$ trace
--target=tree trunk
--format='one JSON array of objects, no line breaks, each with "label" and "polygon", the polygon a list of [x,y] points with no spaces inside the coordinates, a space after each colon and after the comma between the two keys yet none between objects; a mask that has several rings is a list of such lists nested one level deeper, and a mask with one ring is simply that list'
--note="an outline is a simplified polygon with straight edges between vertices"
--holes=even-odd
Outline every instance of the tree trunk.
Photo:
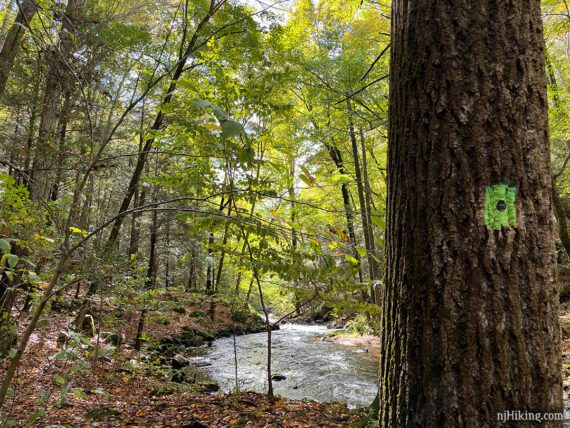
[{"label": "tree trunk", "polygon": [[196,251],[194,245],[192,247],[190,261],[189,278],[188,282],[187,291],[192,291],[196,289],[196,266],[197,260]]},{"label": "tree trunk", "polygon": [[9,0],[5,7],[5,13],[0,30],[0,51],[2,50],[7,36],[8,28],[10,21],[12,17],[12,11],[14,0]]},{"label": "tree trunk", "polygon": [[[226,223],[222,240],[222,246],[218,263],[218,267],[214,287],[215,292],[217,292],[220,286],[224,264],[227,243],[229,238],[229,233],[230,221],[226,222]],[[228,211],[227,215],[230,219],[232,211],[232,203],[233,201],[231,195],[228,202]]]},{"label": "tree trunk", "polygon": [[32,152],[34,143],[36,124],[36,120],[39,108],[39,97],[41,80],[39,76],[41,72],[41,59],[40,55],[37,55],[37,59],[36,76],[34,84],[34,93],[33,98],[31,101],[31,110],[28,125],[26,144],[24,151],[25,152],[23,165],[25,174],[21,182],[30,192],[32,188],[30,179],[31,171],[30,171],[32,160]]},{"label": "tree trunk", "polygon": [[2,96],[5,90],[7,82],[23,37],[25,29],[29,27],[29,23],[33,17],[37,10],[37,6],[34,0],[17,1],[19,10],[14,22],[6,35],[0,54],[0,96]]},{"label": "tree trunk", "polygon": [[379,277],[380,268],[378,259],[379,255],[376,249],[376,245],[372,217],[372,209],[373,205],[372,196],[372,191],[370,185],[368,174],[368,169],[367,154],[363,129],[360,127],[359,131],[360,135],[362,156],[362,167],[365,203],[368,222],[368,230],[364,232],[367,233],[369,237],[370,252],[368,260],[372,265],[371,271],[372,275],[370,287],[370,291],[373,303],[379,306],[381,305],[381,301],[382,289],[381,284],[377,281]]},{"label": "tree trunk", "polygon": [[[368,270],[370,285],[372,287],[372,282],[375,278],[375,266],[373,256],[373,252],[370,234],[369,216],[367,210],[361,166],[357,140],[354,125],[352,118],[353,110],[350,98],[347,98],[347,106],[349,126],[349,133],[355,169],[355,176],[363,230],[368,266]],[[374,302],[374,293],[371,287],[370,298],[371,302]]]},{"label": "tree trunk", "polygon": [[58,127],[59,131],[57,157],[57,162],[55,166],[56,172],[55,178],[51,184],[50,201],[56,201],[59,196],[60,186],[63,179],[63,173],[64,169],[63,167],[66,155],[66,147],[65,147],[67,132],[67,127],[71,111],[72,104],[70,91],[65,92],[63,106],[60,114]]},{"label": "tree trunk", "polygon": [[[150,234],[149,255],[145,285],[145,289],[154,289],[156,286],[156,282],[158,266],[157,250],[158,230],[158,211],[153,209],[152,214],[152,219],[150,227]],[[156,203],[156,196],[153,198]],[[154,193],[156,194],[156,190]]]},{"label": "tree trunk", "polygon": [[[130,238],[128,255],[132,256],[138,253],[139,249],[140,235],[140,224],[141,220],[142,212],[134,212],[131,217],[131,231]],[[134,206],[137,208],[145,205],[146,201],[146,189],[144,186],[139,192],[135,190],[135,197]]]},{"label": "tree trunk", "polygon": [[133,346],[135,350],[140,351],[142,347],[142,334],[144,330],[145,321],[147,312],[147,309],[142,309],[140,313],[139,318],[137,325],[137,330],[134,343]]},{"label": "tree trunk", "polygon": [[[341,191],[345,213],[349,238],[352,249],[353,255],[359,263],[358,272],[360,282],[363,283],[363,278],[360,260],[361,260],[360,255],[356,249],[356,235],[354,225],[354,216],[351,204],[351,198],[348,186],[346,182],[341,185]],[[326,146],[330,156],[340,174],[346,174],[346,169],[345,169],[340,150],[333,144],[327,143]]]},{"label": "tree trunk", "polygon": [[[520,2],[394,0],[392,41],[388,175],[387,274],[383,310],[381,372],[380,427],[497,427],[499,413],[511,410],[534,412],[562,412],[561,356],[548,135],[544,47],[539,0]],[[516,187],[516,210],[516,225],[495,230],[485,224],[486,187],[501,183]],[[488,212],[503,211],[505,201],[500,201]],[[548,422],[543,425],[562,427],[561,422]],[[522,421],[517,426],[536,426]]]},{"label": "tree trunk", "polygon": [[66,113],[66,106],[62,106],[62,96],[71,91],[72,87],[68,62],[72,56],[75,44],[73,35],[76,31],[76,26],[80,20],[80,10],[83,4],[83,0],[69,0],[67,5],[64,19],[59,34],[60,46],[53,46],[47,53],[49,64],[47,73],[41,113],[37,145],[34,160],[31,198],[36,201],[44,200],[50,197],[51,189],[54,178],[50,170],[59,168],[58,163],[53,161],[55,156],[54,149],[57,145],[57,124],[67,122],[63,117]]},{"label": "tree trunk", "polygon": [[165,263],[164,261],[165,269],[165,288],[168,289],[172,285],[171,282],[170,258],[170,219],[167,219],[165,234]]},{"label": "tree trunk", "polygon": [[561,242],[568,256],[570,257],[570,235],[568,231],[568,225],[567,216],[563,206],[561,204],[557,189],[555,184],[553,183],[552,193],[553,203],[554,212],[556,216],[558,224],[558,234]]},{"label": "tree trunk", "polygon": [[207,263],[206,278],[205,290],[208,295],[212,295],[215,294],[214,265],[215,262],[214,257],[214,252],[213,247],[215,238],[213,233],[209,233],[207,248],[207,260],[206,258]]}]

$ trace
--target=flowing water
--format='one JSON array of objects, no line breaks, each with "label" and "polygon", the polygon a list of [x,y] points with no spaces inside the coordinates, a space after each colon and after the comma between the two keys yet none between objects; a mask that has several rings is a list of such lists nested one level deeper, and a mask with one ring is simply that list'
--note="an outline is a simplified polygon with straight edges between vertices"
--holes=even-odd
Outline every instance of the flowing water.
[{"label": "flowing water", "polygon": [[[281,329],[272,333],[272,374],[285,376],[285,380],[273,382],[275,394],[294,399],[309,399],[323,402],[332,401],[345,401],[349,406],[368,405],[373,401],[377,390],[376,386],[378,362],[377,357],[361,349],[320,340],[328,330],[322,326],[286,324]],[[236,337],[238,369],[238,381],[241,390],[253,390],[264,392],[267,387],[266,372],[267,350],[267,333],[259,333]],[[233,338],[225,338],[214,341],[212,348],[205,350],[202,356],[192,358],[219,385],[225,393],[235,389],[235,372]]]}]

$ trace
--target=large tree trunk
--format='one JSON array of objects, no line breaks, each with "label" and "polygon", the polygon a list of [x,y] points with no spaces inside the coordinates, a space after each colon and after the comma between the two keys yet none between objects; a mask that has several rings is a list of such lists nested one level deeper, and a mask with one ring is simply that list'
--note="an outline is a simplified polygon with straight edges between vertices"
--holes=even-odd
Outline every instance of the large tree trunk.
[{"label": "large tree trunk", "polygon": [[0,97],[4,92],[7,81],[14,63],[15,58],[20,46],[23,35],[30,22],[37,10],[37,6],[34,0],[17,1],[19,11],[10,29],[7,33],[0,51]]},{"label": "large tree trunk", "polygon": [[[508,2],[473,1],[393,0],[389,151],[389,178],[386,292],[384,296],[381,369],[380,423],[381,427],[498,427],[498,414],[508,410],[535,412],[562,412],[562,397],[558,298],[548,138],[544,45],[539,0]],[[485,226],[485,187],[504,182],[516,187],[516,227],[491,230]],[[541,426],[562,426],[562,422],[548,422]],[[516,426],[535,426],[524,421]]]}]

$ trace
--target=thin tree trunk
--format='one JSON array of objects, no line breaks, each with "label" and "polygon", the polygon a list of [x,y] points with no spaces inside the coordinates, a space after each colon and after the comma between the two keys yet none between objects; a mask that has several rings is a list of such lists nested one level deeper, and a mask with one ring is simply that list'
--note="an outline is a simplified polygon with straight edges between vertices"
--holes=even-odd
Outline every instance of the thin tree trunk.
[{"label": "thin tree trunk", "polygon": [[24,160],[24,165],[25,177],[22,181],[22,184],[30,191],[32,190],[30,178],[31,178],[31,171],[30,171],[32,160],[32,154],[34,143],[35,130],[37,115],[38,114],[40,85],[41,80],[39,76],[41,71],[41,59],[39,54],[37,57],[36,78],[34,84],[34,93],[32,101],[28,129]]},{"label": "thin tree trunk", "polygon": [[[152,214],[152,218],[150,228],[150,232],[149,255],[145,285],[145,289],[154,289],[156,286],[156,282],[158,266],[157,259],[157,251],[158,229],[158,211],[153,209]],[[156,195],[153,199],[156,201]]]},{"label": "thin tree trunk", "polygon": [[56,169],[56,174],[53,183],[51,183],[50,201],[55,201],[58,199],[61,182],[63,179],[63,166],[66,152],[65,147],[67,132],[67,127],[71,111],[71,95],[69,91],[66,91],[64,98],[63,106],[60,114],[58,127],[59,131],[58,146]]},{"label": "thin tree trunk", "polygon": [[[541,413],[563,411],[558,293],[548,133],[544,46],[539,0],[520,2],[393,0],[388,176],[387,269],[383,312],[380,373],[381,387],[379,424],[383,427],[495,427],[501,425],[497,417],[507,411]],[[486,198],[486,187],[504,183],[516,187],[516,203],[500,200],[496,207]],[[485,215],[503,211],[505,205],[516,208],[516,222],[498,229]],[[544,423],[549,427],[563,427],[561,421]],[[522,422],[516,426],[529,427],[536,424]]]},{"label": "thin tree trunk", "polygon": [[168,289],[171,285],[171,279],[170,274],[171,276],[170,265],[170,220],[167,219],[165,235],[165,288]]},{"label": "thin tree trunk", "polygon": [[213,264],[214,266],[214,253],[213,249],[214,241],[214,235],[211,231],[208,236],[207,253],[207,260],[206,279],[205,290],[208,295],[212,295],[215,294],[215,290],[214,269]]},{"label": "thin tree trunk", "polygon": [[246,301],[245,299],[246,304],[249,303],[251,296],[254,280],[253,276],[250,281],[249,288],[248,286],[248,291],[246,295]]},{"label": "thin tree trunk", "polygon": [[17,1],[19,10],[14,22],[6,35],[0,54],[0,97],[4,94],[7,82],[11,71],[24,34],[37,10],[37,6],[34,0]]},{"label": "thin tree trunk", "polygon": [[259,273],[257,269],[250,244],[248,238],[242,230],[242,234],[247,246],[253,274],[252,283],[253,285],[253,278],[256,281],[260,298],[261,307],[264,314],[267,334],[267,372],[268,390],[267,395],[270,400],[274,400],[274,395],[272,373],[272,327],[269,318],[269,313],[265,301]]},{"label": "thin tree trunk", "polygon": [[[142,212],[134,212],[131,216],[131,231],[128,255],[131,257],[138,253],[139,249],[140,233],[140,219],[142,215]],[[137,182],[134,194],[134,206],[138,208],[145,205],[146,191],[146,187],[142,186],[142,189],[140,182]],[[141,130],[144,126],[145,112],[145,106],[143,102],[141,111],[140,122]],[[139,137],[139,156],[140,156],[144,146],[144,140],[142,132]]]},{"label": "thin tree trunk", "polygon": [[[361,259],[360,255],[356,249],[357,243],[356,235],[354,225],[354,216],[351,204],[351,195],[348,187],[348,183],[343,182],[341,186],[341,191],[345,213],[350,243],[354,258],[358,261],[358,271],[359,281],[363,283],[363,278],[361,266]],[[346,174],[347,172],[344,166],[341,153],[337,147],[333,144],[327,143],[326,147],[332,160],[335,164],[339,173],[342,174]]]},{"label": "thin tree trunk", "polygon": [[12,14],[11,12],[13,7],[14,1],[15,0],[9,0],[7,4],[5,6],[5,14],[0,31],[0,52],[1,52],[5,43],[7,35],[8,28]]},{"label": "thin tree trunk", "polygon": [[140,351],[142,347],[142,334],[144,330],[145,321],[146,317],[147,311],[146,309],[142,309],[140,313],[139,320],[137,326],[137,330],[134,344],[133,346],[135,350]]},{"label": "thin tree trunk", "polygon": [[373,202],[372,201],[372,194],[368,174],[368,169],[367,154],[363,129],[360,127],[360,134],[362,157],[362,166],[365,202],[367,218],[368,218],[368,230],[364,233],[368,233],[370,246],[369,261],[372,265],[372,275],[371,292],[374,304],[381,305],[381,299],[382,291],[381,286],[377,281],[380,276],[380,268],[378,260],[379,255],[376,249],[376,245],[372,217]]},{"label": "thin tree trunk", "polygon": [[558,234],[561,242],[568,256],[570,256],[570,235],[568,231],[568,225],[567,216],[565,211],[561,203],[555,184],[553,184],[552,195],[554,212],[556,216],[558,224]]},{"label": "thin tree trunk", "polygon": [[[219,289],[220,284],[221,280],[226,250],[225,249],[228,241],[229,235],[229,229],[230,223],[226,221],[226,223],[222,240],[222,247],[218,264],[217,275],[216,273],[215,289],[216,293]],[[232,212],[232,198],[231,195],[228,204],[228,212],[227,216],[230,217]]]},{"label": "thin tree trunk", "polygon": [[[131,230],[128,256],[132,256],[138,253],[139,249],[140,235],[140,225],[142,214],[142,212],[134,212],[132,215]],[[146,201],[146,187],[141,187],[140,192],[136,192],[135,202],[135,207],[140,207],[145,205]]]},{"label": "thin tree trunk", "polygon": [[[350,98],[347,98],[347,105],[349,128],[349,133],[355,169],[355,176],[357,187],[357,191],[363,228],[363,232],[367,257],[368,267],[368,271],[370,283],[375,279],[375,268],[373,256],[373,250],[370,238],[370,232],[369,217],[365,197],[364,187],[356,134],[352,117],[353,110]],[[371,293],[370,300],[374,301],[374,293]]]},{"label": "thin tree trunk", "polygon": [[188,286],[187,290],[191,291],[196,289],[196,260],[197,260],[195,247],[193,245],[191,252],[190,264],[189,275]]}]

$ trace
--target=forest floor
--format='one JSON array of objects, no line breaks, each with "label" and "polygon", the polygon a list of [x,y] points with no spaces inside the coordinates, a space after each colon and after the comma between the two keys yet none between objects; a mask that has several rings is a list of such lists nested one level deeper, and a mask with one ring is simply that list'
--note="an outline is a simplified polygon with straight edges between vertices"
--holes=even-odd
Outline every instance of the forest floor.
[{"label": "forest floor", "polygon": [[[110,322],[118,309],[110,307],[93,315],[100,330],[119,334],[123,342],[119,348],[94,337],[72,346],[69,339],[65,348],[70,352],[62,351],[61,332],[66,332],[74,313],[52,312],[33,335],[20,367],[2,415],[23,426],[45,426],[102,427],[115,426],[215,428],[222,427],[342,427],[362,417],[342,403],[320,403],[279,398],[271,402],[264,394],[247,392],[228,394],[210,393],[214,384],[197,370],[187,367],[185,382],[171,382],[173,372],[170,361],[162,361],[146,347],[140,353],[132,348],[138,324],[139,313],[123,313],[121,322]],[[213,308],[209,303],[183,302],[166,312],[148,313],[145,329],[149,346],[188,330],[213,337],[227,336],[233,331],[250,332],[263,326],[246,317],[238,321],[232,320],[230,306],[220,302]],[[6,366],[5,360],[0,366],[0,379]],[[212,308],[216,312],[212,321]]]},{"label": "forest floor", "polygon": [[[95,337],[73,348],[62,358],[61,332],[66,331],[74,312],[52,312],[33,336],[14,383],[13,394],[8,398],[4,415],[23,426],[39,426],[105,427],[116,426],[213,428],[222,427],[343,427],[362,418],[362,414],[352,410],[342,403],[320,403],[279,398],[271,402],[264,394],[248,392],[229,394],[209,393],[212,383],[198,371],[194,371],[192,382],[171,382],[172,372],[171,367],[164,367],[148,349],[138,352],[132,348],[138,322],[138,314],[126,312],[121,323],[109,323],[101,313],[95,315],[98,321],[106,325],[100,329],[120,333],[124,343],[118,348]],[[147,342],[156,344],[163,338],[176,336],[182,329],[204,332],[215,337],[226,335],[232,331],[248,331],[252,329],[251,320],[243,316],[241,321],[232,320],[230,306],[224,303],[215,304],[215,308],[208,303],[184,302],[168,310],[149,314],[145,328],[148,335]],[[570,302],[561,307],[564,393],[567,400],[570,387]],[[323,338],[346,346],[365,349],[374,354],[379,353],[379,342],[377,337],[352,335],[341,332]],[[111,307],[104,311],[106,316],[117,311]],[[0,379],[5,368],[5,361],[0,367]]]}]

